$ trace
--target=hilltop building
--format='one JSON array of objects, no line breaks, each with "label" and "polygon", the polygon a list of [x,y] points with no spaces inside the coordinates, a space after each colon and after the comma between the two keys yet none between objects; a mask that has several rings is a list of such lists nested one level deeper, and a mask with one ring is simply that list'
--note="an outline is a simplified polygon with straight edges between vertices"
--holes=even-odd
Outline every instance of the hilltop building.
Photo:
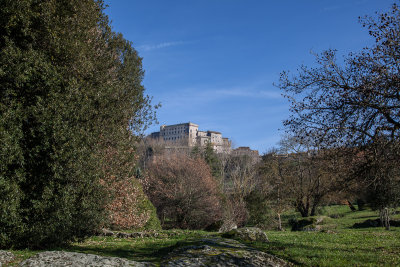
[{"label": "hilltop building", "polygon": [[248,147],[239,147],[235,149],[231,148],[232,142],[227,138],[222,136],[221,132],[213,131],[203,131],[199,130],[199,125],[190,122],[171,125],[160,125],[160,131],[151,133],[149,137],[153,139],[160,139],[172,145],[166,148],[175,149],[185,149],[196,146],[204,147],[210,142],[214,150],[218,153],[225,153],[240,156],[246,155],[258,160],[261,160],[257,150],[252,150]]},{"label": "hilltop building", "polygon": [[238,147],[232,151],[232,154],[235,155],[239,156],[246,155],[254,157],[259,157],[259,152],[256,150],[251,150],[250,147]]},{"label": "hilltop building", "polygon": [[154,132],[150,134],[150,137],[154,139],[160,139],[166,142],[173,143],[176,145],[180,145],[184,147],[193,147],[195,146],[204,147],[210,142],[214,150],[218,153],[231,153],[231,142],[228,138],[222,137],[222,133],[214,131],[199,131],[199,125],[189,122],[188,123],[184,123],[172,125],[160,125],[160,132]]},{"label": "hilltop building", "polygon": [[253,159],[253,162],[257,162],[261,161],[261,157],[260,156],[258,150],[253,150],[249,148],[251,147],[239,147],[237,148],[232,150],[231,155],[238,156],[247,156]]}]

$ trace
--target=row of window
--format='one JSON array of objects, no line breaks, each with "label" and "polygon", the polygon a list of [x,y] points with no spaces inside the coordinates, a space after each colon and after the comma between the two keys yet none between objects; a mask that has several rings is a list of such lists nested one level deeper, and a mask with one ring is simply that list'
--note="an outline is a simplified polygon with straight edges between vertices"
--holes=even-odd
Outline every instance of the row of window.
[{"label": "row of window", "polygon": [[164,137],[164,140],[175,140],[182,139],[182,137],[178,136],[180,137]]},{"label": "row of window", "polygon": [[175,130],[165,131],[164,130],[163,135],[170,134],[174,134],[185,133],[189,133],[188,129],[184,130]]}]

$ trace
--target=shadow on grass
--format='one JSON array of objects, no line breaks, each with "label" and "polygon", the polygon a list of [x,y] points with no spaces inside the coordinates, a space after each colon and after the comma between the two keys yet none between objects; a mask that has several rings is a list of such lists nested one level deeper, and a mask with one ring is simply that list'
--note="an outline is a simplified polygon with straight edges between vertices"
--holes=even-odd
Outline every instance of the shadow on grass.
[{"label": "shadow on grass", "polygon": [[130,260],[139,261],[139,262],[143,261],[157,263],[161,262],[169,253],[178,247],[196,244],[194,240],[176,240],[164,241],[160,240],[160,242],[155,241],[153,242],[120,245],[117,244],[113,245],[108,244],[104,245],[101,244],[93,246],[87,246],[71,245],[63,249],[65,251],[76,252],[104,256],[124,258]]},{"label": "shadow on grass", "polygon": [[129,260],[140,261],[157,262],[161,260],[164,255],[158,251],[163,247],[155,246],[140,246],[136,247],[128,246],[122,246],[114,247],[108,246],[100,247],[102,246],[88,247],[81,247],[77,245],[72,245],[64,249],[64,250],[73,252],[77,252],[89,254],[94,254],[104,256],[124,258]]}]

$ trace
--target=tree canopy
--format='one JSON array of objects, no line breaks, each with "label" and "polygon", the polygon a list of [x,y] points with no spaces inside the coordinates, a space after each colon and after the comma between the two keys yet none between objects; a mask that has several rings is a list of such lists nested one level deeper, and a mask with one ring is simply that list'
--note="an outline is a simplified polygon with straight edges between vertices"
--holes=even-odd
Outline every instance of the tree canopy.
[{"label": "tree canopy", "polygon": [[387,209],[400,204],[400,179],[398,163],[400,159],[400,44],[400,8],[394,3],[389,12],[372,17],[367,16],[360,19],[362,26],[368,30],[369,34],[375,41],[373,46],[364,48],[361,52],[349,54],[342,63],[338,63],[336,50],[328,50],[316,56],[317,67],[301,66],[296,76],[291,76],[287,71],[281,74],[279,86],[284,92],[291,104],[291,117],[283,123],[294,134],[300,143],[312,141],[315,147],[330,149],[336,147],[353,154],[353,160],[347,163],[347,168],[351,170],[348,174],[349,178],[356,178],[362,184],[372,206],[387,214]]},{"label": "tree canopy", "polygon": [[57,245],[85,236],[105,221],[104,208],[105,204],[104,189],[98,181],[118,169],[103,168],[105,150],[111,147],[118,151],[118,158],[126,160],[133,159],[132,132],[141,131],[154,117],[152,107],[142,85],[143,71],[140,58],[130,42],[124,39],[122,35],[112,31],[101,0],[22,0],[16,1],[4,0],[0,12],[0,143],[0,211],[0,247],[20,246],[37,247]]},{"label": "tree canopy", "polygon": [[368,29],[370,36],[374,38],[375,43],[372,47],[368,47],[357,53],[353,53],[346,57],[343,64],[337,63],[337,50],[328,50],[316,56],[317,67],[301,66],[297,75],[292,77],[289,72],[282,72],[279,85],[291,103],[292,116],[284,123],[294,132],[303,136],[312,136],[327,145],[342,145],[367,144],[381,135],[393,140],[400,138],[400,96],[399,92],[400,78],[400,23],[400,13],[399,8],[395,3],[389,13],[379,14],[377,18],[369,17],[360,18],[361,25]]}]

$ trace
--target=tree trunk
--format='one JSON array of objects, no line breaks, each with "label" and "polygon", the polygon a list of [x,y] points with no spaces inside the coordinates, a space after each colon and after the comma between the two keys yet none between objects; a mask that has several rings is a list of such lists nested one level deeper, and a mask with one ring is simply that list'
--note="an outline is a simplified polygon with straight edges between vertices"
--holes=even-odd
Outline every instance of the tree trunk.
[{"label": "tree trunk", "polygon": [[347,204],[351,210],[352,211],[356,211],[356,209],[353,205],[349,200],[345,200],[347,201]]},{"label": "tree trunk", "polygon": [[307,206],[305,205],[300,201],[297,205],[297,207],[296,207],[298,212],[300,212],[301,216],[304,217],[308,217],[309,215],[309,208],[307,204]]},{"label": "tree trunk", "polygon": [[361,211],[365,209],[365,202],[361,199],[357,199],[358,210]]},{"label": "tree trunk", "polygon": [[277,213],[278,221],[278,229],[279,231],[283,231],[282,227],[281,218],[281,214],[279,213]]},{"label": "tree trunk", "polygon": [[386,230],[390,230],[390,226],[389,209],[387,208],[382,208],[384,209],[380,209],[380,218],[381,224]]},{"label": "tree trunk", "polygon": [[319,199],[315,199],[313,204],[312,207],[311,211],[310,216],[315,216],[316,214],[316,210],[318,206],[320,201]]}]

